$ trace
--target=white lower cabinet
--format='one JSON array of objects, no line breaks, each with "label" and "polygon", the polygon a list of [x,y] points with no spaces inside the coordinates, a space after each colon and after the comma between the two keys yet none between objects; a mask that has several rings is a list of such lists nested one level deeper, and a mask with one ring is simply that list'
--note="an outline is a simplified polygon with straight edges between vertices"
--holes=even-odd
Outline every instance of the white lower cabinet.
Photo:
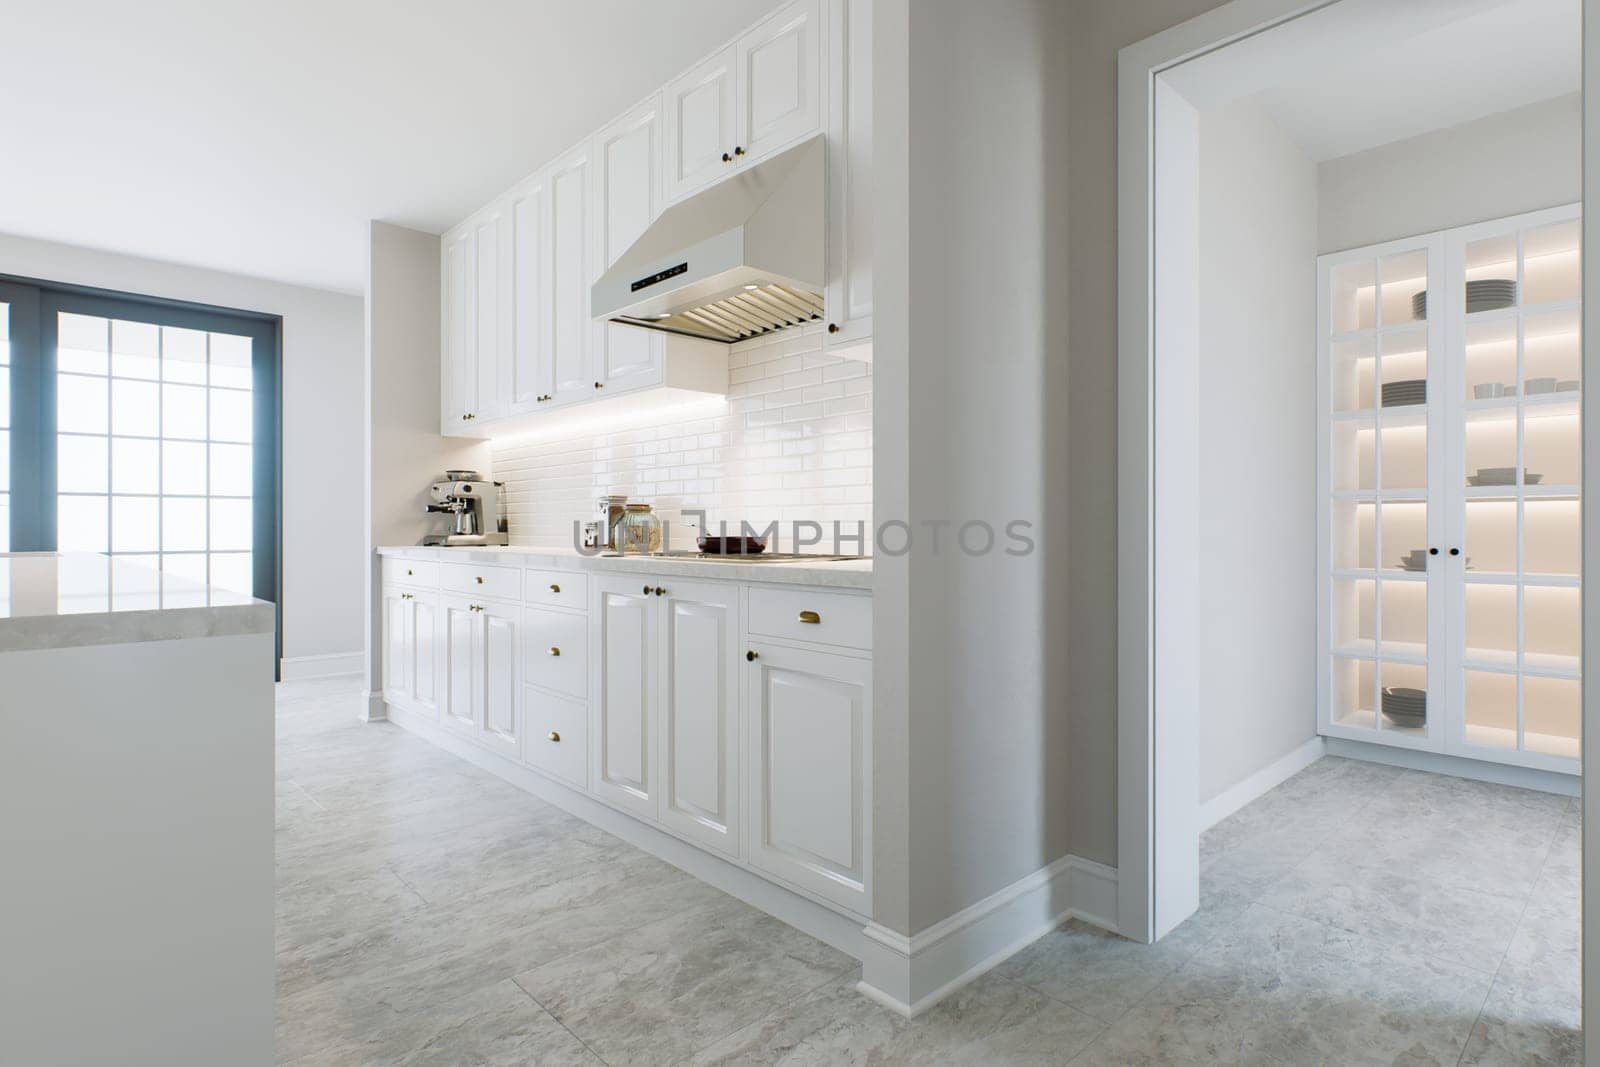
[{"label": "white lower cabinet", "polygon": [[580,788],[587,788],[587,707],[581,702],[529,686],[524,688],[523,719],[525,732],[524,759],[529,765]]},{"label": "white lower cabinet", "polygon": [[383,593],[383,639],[385,652],[383,666],[383,691],[386,700],[430,717],[437,716],[439,698],[438,687],[438,603],[436,594],[425,590],[386,586]]},{"label": "white lower cabinet", "polygon": [[640,578],[597,576],[591,584],[591,647],[594,651],[591,726],[592,736],[591,788],[597,796],[634,813],[654,820],[657,812],[657,777],[654,723],[654,693],[657,677],[658,603],[651,584]]},{"label": "white lower cabinet", "polygon": [[750,790],[748,857],[751,865],[857,912],[870,913],[868,875],[871,666],[866,659],[752,640],[746,704]]},{"label": "white lower cabinet", "polygon": [[446,673],[444,723],[500,752],[521,758],[521,737],[517,697],[518,613],[515,606],[448,595],[442,599],[445,626],[444,663]]},{"label": "white lower cabinet", "polygon": [[676,582],[663,586],[661,632],[660,768],[662,785],[658,818],[684,835],[731,855],[740,854],[739,725],[739,587],[716,583]]}]

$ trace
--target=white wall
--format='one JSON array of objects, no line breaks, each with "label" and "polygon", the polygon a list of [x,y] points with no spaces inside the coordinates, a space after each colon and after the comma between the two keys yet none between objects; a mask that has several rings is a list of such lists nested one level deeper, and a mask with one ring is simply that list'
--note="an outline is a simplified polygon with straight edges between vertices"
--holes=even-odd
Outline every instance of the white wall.
[{"label": "white wall", "polygon": [[[375,628],[380,622],[377,558],[371,551],[374,546],[417,543],[425,533],[439,529],[441,516],[426,514],[430,482],[448,468],[489,469],[489,448],[486,442],[440,436],[440,242],[437,236],[374,220],[370,225],[366,318],[364,413],[369,432],[365,436],[363,555],[359,575],[365,582],[366,626]],[[367,647],[370,686],[375,693],[381,689],[380,661],[382,642],[369,632]]]},{"label": "white wall", "polygon": [[1199,115],[1199,473],[1199,591],[1203,617],[1199,655],[1199,801],[1206,801],[1274,762],[1316,735],[1315,578],[1310,562],[1316,540],[1315,265],[1317,250],[1317,167],[1258,105],[1247,99]]},{"label": "white wall", "polygon": [[648,502],[670,527],[675,547],[692,547],[692,531],[678,524],[686,511],[704,511],[709,530],[724,520],[735,533],[743,520],[761,529],[780,522],[780,545],[787,550],[795,521],[821,523],[825,542],[807,551],[831,551],[834,522],[849,536],[870,536],[872,513],[872,365],[821,355],[821,323],[756,338],[730,347],[728,396],[691,405],[683,415],[670,411],[551,438],[503,438],[492,443],[494,476],[505,483],[511,543],[534,546],[572,546],[575,526],[592,518],[597,497],[614,492]]},{"label": "white wall", "polygon": [[1319,252],[1330,252],[1582,200],[1581,94],[1575,93],[1321,163],[1319,170]]},{"label": "white wall", "polygon": [[363,323],[360,297],[15,236],[0,235],[0,273],[278,315],[282,317],[282,568],[283,658],[360,654],[364,643],[362,454],[363,450]]}]

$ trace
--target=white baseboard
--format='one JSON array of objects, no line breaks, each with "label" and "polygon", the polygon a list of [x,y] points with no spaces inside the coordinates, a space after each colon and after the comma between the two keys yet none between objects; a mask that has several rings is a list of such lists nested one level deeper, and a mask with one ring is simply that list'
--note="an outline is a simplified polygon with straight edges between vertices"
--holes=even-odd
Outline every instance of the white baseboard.
[{"label": "white baseboard", "polygon": [[969,907],[909,937],[873,923],[864,930],[863,975],[857,990],[875,1001],[903,1015],[914,1018],[1071,917],[1116,930],[1116,870],[1069,854],[1030,874]]},{"label": "white baseboard", "polygon": [[1199,828],[1203,832],[1272,789],[1320,758],[1325,752],[1324,737],[1315,736],[1280,758],[1209,800],[1201,803],[1199,811]]},{"label": "white baseboard", "polygon": [[1327,754],[1373,762],[1574,797],[1581,795],[1582,777],[1577,775],[1482,761],[1464,757],[1368,743],[1341,738],[1325,738]]},{"label": "white baseboard", "polygon": [[366,655],[362,650],[354,652],[281,658],[280,663],[281,680],[288,681],[324,678],[360,673],[366,669]]},{"label": "white baseboard", "polygon": [[849,917],[600,802],[589,795],[462,738],[432,720],[395,706],[388,706],[387,717],[393,723],[439,747],[689,873],[695,877],[763,911],[856,959],[862,958],[862,919]]},{"label": "white baseboard", "polygon": [[358,717],[358,721],[375,722],[387,721],[388,717],[388,706],[382,693],[368,690],[363,693],[364,698]]}]

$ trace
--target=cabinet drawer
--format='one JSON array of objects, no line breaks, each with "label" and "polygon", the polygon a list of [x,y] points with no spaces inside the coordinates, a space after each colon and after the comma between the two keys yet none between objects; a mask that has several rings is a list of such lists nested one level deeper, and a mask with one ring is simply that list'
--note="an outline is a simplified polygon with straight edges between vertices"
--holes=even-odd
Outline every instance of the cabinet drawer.
[{"label": "cabinet drawer", "polygon": [[524,688],[524,721],[528,732],[523,754],[526,762],[538,769],[582,788],[587,784],[586,732],[587,714],[583,703],[531,688]]},{"label": "cabinet drawer", "polygon": [[438,587],[438,565],[434,561],[385,556],[382,561],[382,577],[385,584],[394,583],[431,588]]},{"label": "cabinet drawer", "polygon": [[867,650],[871,648],[871,597],[816,592],[805,589],[782,589],[767,587],[752,587],[749,592],[749,633]]},{"label": "cabinet drawer", "polygon": [[587,652],[588,621],[585,616],[526,607],[524,611],[525,680],[529,683],[556,690],[581,699],[587,694]]},{"label": "cabinet drawer", "polygon": [[444,590],[473,596],[515,600],[521,597],[521,571],[515,568],[465,563],[441,563],[439,567],[441,585]]},{"label": "cabinet drawer", "polygon": [[527,570],[525,585],[525,598],[529,603],[547,606],[583,610],[587,610],[587,577],[578,572]]}]

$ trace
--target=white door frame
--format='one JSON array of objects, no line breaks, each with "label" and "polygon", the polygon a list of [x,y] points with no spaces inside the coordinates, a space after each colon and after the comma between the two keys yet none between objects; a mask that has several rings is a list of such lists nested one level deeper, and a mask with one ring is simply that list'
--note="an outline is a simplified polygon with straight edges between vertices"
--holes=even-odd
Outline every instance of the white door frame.
[{"label": "white door frame", "polygon": [[[1340,0],[1236,0],[1120,51],[1118,67],[1118,827],[1119,927],[1125,936],[1148,943],[1167,933],[1194,910],[1198,899],[1197,711],[1190,687],[1198,612],[1193,582],[1197,564],[1193,494],[1182,490],[1185,441],[1196,431],[1193,404],[1175,403],[1194,371],[1195,263],[1185,257],[1192,248],[1192,223],[1183,223],[1185,199],[1196,196],[1192,163],[1194,111],[1161,75],[1184,62]],[[1590,1062],[1600,1064],[1600,792],[1584,786],[1585,1048]],[[1600,0],[1584,0],[1584,199],[1600,205],[1600,135],[1600,52]],[[1584,405],[1584,495],[1600,500],[1600,405]],[[1583,754],[1588,766],[1600,766],[1600,686],[1583,690]],[[1584,585],[1584,659],[1600,663],[1600,591]],[[1600,330],[1584,322],[1584,379],[1600,382]],[[1600,516],[1585,508],[1582,533],[1586,559],[1600,559]],[[1584,310],[1600,309],[1600,271],[1584,271]],[[1600,211],[1584,215],[1585,246],[1600,249]],[[1158,96],[1166,155],[1157,182],[1156,121]],[[1153,256],[1157,207],[1163,219],[1163,256]],[[1157,513],[1156,480],[1158,462],[1167,480]],[[1163,294],[1159,321],[1153,296]]]}]

